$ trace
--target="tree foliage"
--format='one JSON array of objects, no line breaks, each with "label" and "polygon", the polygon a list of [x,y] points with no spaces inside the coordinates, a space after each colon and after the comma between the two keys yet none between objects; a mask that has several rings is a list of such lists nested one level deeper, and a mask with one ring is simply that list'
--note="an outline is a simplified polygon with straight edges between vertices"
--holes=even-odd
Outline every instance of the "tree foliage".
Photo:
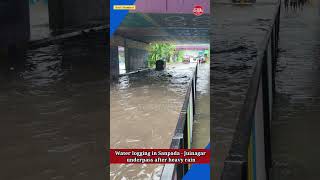
[{"label": "tree foliage", "polygon": [[148,61],[149,67],[153,67],[155,65],[156,61],[161,59],[166,61],[168,62],[173,54],[175,53],[175,46],[170,43],[152,43],[149,47],[149,54]]},{"label": "tree foliage", "polygon": [[177,52],[177,61],[179,62],[183,62],[184,58],[184,56],[185,52],[181,50]]}]

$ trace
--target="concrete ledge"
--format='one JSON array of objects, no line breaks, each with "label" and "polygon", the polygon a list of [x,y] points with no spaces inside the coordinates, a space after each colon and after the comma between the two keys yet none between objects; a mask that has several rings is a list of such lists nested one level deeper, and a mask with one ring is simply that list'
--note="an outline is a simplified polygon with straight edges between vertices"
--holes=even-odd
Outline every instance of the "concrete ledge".
[{"label": "concrete ledge", "polygon": [[94,33],[103,30],[105,30],[109,27],[106,25],[102,26],[101,26],[90,28],[85,29],[78,31],[67,33],[55,36],[42,39],[39,40],[29,41],[29,49],[33,49],[38,48],[43,46],[47,46],[52,44],[61,42],[62,41],[67,39],[72,38],[79,36],[85,36],[89,34],[90,33]]},{"label": "concrete ledge", "polygon": [[110,45],[113,46],[122,46],[128,48],[132,48],[136,49],[147,50],[147,48],[149,44],[144,42],[140,42],[135,40],[130,39],[117,35],[113,36],[110,40]]},{"label": "concrete ledge", "polygon": [[141,72],[152,70],[154,68],[146,68],[144,69],[143,69],[135,71],[129,72],[130,73],[119,74],[119,78],[120,77],[128,75],[135,74]]}]

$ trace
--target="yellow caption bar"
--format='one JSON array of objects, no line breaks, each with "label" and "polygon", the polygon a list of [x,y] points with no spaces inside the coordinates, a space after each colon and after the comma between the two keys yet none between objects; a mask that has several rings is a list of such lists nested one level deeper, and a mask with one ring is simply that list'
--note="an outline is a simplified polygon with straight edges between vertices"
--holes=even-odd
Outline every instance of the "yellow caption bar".
[{"label": "yellow caption bar", "polygon": [[134,5],[114,5],[113,8],[115,10],[136,10],[136,6]]}]

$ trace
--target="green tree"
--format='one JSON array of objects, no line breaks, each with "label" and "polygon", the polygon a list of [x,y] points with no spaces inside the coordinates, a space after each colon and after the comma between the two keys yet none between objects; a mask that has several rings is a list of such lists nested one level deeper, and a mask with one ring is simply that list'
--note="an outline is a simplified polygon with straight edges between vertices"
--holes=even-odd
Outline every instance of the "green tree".
[{"label": "green tree", "polygon": [[149,52],[148,63],[149,67],[153,67],[155,65],[156,61],[162,59],[168,62],[170,61],[170,59],[175,52],[175,46],[170,43],[152,43],[149,47]]},{"label": "green tree", "polygon": [[185,52],[184,54],[184,51],[181,50],[177,52],[177,61],[179,62],[183,62]]}]

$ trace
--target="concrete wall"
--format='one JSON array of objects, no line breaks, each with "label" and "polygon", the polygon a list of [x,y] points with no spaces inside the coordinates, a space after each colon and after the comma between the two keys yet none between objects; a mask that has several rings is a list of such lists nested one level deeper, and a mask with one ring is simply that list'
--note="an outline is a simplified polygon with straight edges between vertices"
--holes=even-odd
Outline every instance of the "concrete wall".
[{"label": "concrete wall", "polygon": [[21,0],[8,0],[4,1],[0,1],[0,47],[5,48],[9,46],[18,46],[18,47],[26,45],[26,44],[30,37],[30,30],[29,7],[29,1]]},{"label": "concrete wall", "polygon": [[[148,45],[147,43],[137,41],[129,39],[119,36],[113,36],[113,37],[110,42],[110,46],[112,49],[116,47],[121,46],[125,48],[125,53],[126,71],[129,72],[134,71],[148,67],[147,59],[148,57],[148,53],[147,49]],[[111,55],[110,60],[111,74],[116,75],[120,74],[119,73],[119,67],[118,62],[119,64],[118,53],[118,49],[110,50],[110,55],[113,51],[113,55]]]},{"label": "concrete wall", "polygon": [[148,44],[141,42],[128,39],[126,39],[125,42],[125,52],[126,68],[127,72],[133,71],[145,68],[149,67],[148,66],[147,60],[148,56],[148,52],[147,50]]},{"label": "concrete wall", "polygon": [[147,59],[148,57],[148,52],[145,50],[138,49],[134,48],[125,48],[126,68],[127,72],[133,71],[146,68],[148,67]]},{"label": "concrete wall", "polygon": [[102,0],[76,0],[78,1],[70,0],[48,0],[49,10],[49,14],[50,28],[54,29],[62,29],[68,27],[73,27],[78,26],[95,23],[107,24],[107,21],[109,16],[107,12],[108,1]]},{"label": "concrete wall", "polygon": [[119,74],[119,57],[118,46],[110,46],[110,74],[111,78],[116,78]]}]

